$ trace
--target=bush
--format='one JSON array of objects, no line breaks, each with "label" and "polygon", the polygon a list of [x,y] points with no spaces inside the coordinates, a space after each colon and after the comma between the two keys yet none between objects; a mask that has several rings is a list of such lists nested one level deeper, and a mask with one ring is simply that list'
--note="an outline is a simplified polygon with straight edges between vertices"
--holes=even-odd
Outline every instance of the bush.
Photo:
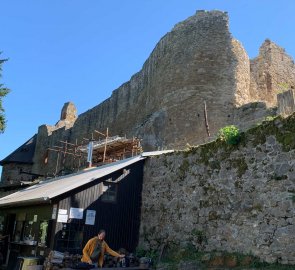
[{"label": "bush", "polygon": [[236,126],[232,125],[230,125],[224,127],[219,130],[218,137],[222,140],[231,145],[235,145],[239,143],[241,138],[241,135],[239,130]]},{"label": "bush", "polygon": [[277,116],[267,116],[266,118],[265,116],[265,121],[268,122],[272,121],[277,118],[275,117]]},{"label": "bush", "polygon": [[158,252],[155,250],[146,250],[140,247],[137,247],[135,254],[137,255],[135,256],[139,258],[144,257],[146,257],[150,259],[151,261],[151,265],[155,265],[158,260],[159,256]]}]

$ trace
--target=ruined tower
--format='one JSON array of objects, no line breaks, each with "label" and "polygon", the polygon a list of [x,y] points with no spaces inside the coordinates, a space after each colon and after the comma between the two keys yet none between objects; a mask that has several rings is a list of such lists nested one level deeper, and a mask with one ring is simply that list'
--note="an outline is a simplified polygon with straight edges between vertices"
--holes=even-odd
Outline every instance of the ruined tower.
[{"label": "ruined tower", "polygon": [[[83,138],[89,138],[94,130],[109,130],[112,135],[126,135],[130,137],[136,136],[142,140],[142,146],[145,151],[160,149],[183,149],[187,144],[194,145],[208,141],[217,134],[218,130],[226,125],[243,123],[247,127],[268,115],[270,107],[276,106],[276,96],[281,85],[287,87],[295,84],[295,74],[294,61],[286,54],[284,50],[269,40],[264,41],[257,58],[250,60],[246,52],[240,42],[233,38],[229,30],[229,20],[227,12],[215,11],[197,11],[196,14],[179,23],[159,41],[139,72],[133,75],[130,80],[112,92],[111,96],[100,104],[76,117],[76,107],[71,103],[66,103],[62,111],[60,120],[55,126],[43,125],[39,128],[37,136],[32,171],[36,173],[44,174],[53,172],[56,168],[57,153],[48,153],[48,148],[62,140],[70,143],[81,142]],[[204,116],[204,106],[206,102],[207,123],[212,137],[208,138]],[[64,166],[69,167],[66,160]]]},{"label": "ruined tower", "polygon": [[295,87],[295,69],[294,60],[290,56],[286,54],[285,50],[274,43],[267,38],[260,48],[258,57],[254,58],[251,62],[251,88],[250,90],[254,98],[257,100],[265,101],[268,106],[276,106],[277,102],[276,95],[284,91],[288,90],[292,87]]}]

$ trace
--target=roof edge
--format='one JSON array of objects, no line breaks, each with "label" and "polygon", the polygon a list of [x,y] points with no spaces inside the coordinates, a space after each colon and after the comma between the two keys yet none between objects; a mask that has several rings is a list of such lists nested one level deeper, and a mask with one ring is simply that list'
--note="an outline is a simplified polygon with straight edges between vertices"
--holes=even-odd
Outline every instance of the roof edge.
[{"label": "roof edge", "polygon": [[3,203],[1,204],[1,208],[11,208],[19,206],[25,206],[39,204],[50,204],[51,202],[50,198],[48,197],[39,197],[41,198],[36,198],[22,201],[18,201],[12,202]]}]

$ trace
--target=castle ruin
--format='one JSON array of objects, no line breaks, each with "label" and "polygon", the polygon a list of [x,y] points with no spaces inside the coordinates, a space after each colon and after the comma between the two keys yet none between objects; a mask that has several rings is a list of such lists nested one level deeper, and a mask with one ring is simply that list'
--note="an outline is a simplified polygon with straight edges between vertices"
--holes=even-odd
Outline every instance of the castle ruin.
[{"label": "castle ruin", "polygon": [[[40,126],[36,135],[32,137],[26,151],[21,147],[0,162],[3,167],[2,182],[15,182],[32,179],[32,175],[51,175],[56,169],[57,153],[47,150],[62,141],[74,144],[92,136],[94,130],[110,130],[115,135],[140,138],[144,151],[159,149],[183,149],[187,144],[194,145],[206,142],[216,135],[219,129],[227,125],[234,124],[243,129],[248,127],[270,115],[277,115],[277,94],[289,89],[295,85],[295,67],[293,59],[280,47],[268,39],[262,44],[257,57],[251,60],[240,42],[233,38],[229,30],[229,20],[227,12],[215,11],[197,11],[196,14],[179,23],[159,41],[140,71],[132,76],[130,80],[113,91],[111,97],[100,104],[77,116],[77,111],[73,103],[66,103],[62,110],[60,121],[54,126],[44,125]],[[292,99],[281,93],[282,106],[294,107],[294,92],[291,88],[289,95]],[[78,159],[71,157],[64,161],[63,168],[72,171],[78,168]],[[204,105],[206,105],[207,123],[204,118]],[[27,171],[24,175],[19,171]]]}]

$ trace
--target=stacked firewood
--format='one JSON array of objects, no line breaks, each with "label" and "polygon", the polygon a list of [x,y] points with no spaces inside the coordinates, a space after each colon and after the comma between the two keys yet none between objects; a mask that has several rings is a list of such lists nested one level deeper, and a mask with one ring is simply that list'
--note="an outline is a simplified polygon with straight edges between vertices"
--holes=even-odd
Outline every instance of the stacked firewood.
[{"label": "stacked firewood", "polygon": [[63,267],[66,268],[75,268],[80,261],[81,263],[81,259],[83,257],[79,254],[73,254],[65,253],[65,255],[63,263]]},{"label": "stacked firewood", "polygon": [[[63,253],[56,251],[51,251],[48,256],[45,260],[44,265],[44,270],[58,270],[61,268],[70,268],[77,269],[77,267],[81,261],[81,254],[76,254],[74,255],[67,252]],[[126,256],[123,258],[118,258],[105,254],[104,261],[104,267],[112,268],[123,267],[136,267],[141,266],[142,269],[148,269],[148,258],[138,258],[132,253],[128,253],[125,249],[121,249],[117,252],[120,254],[124,254]]]},{"label": "stacked firewood", "polygon": [[121,248],[118,252],[120,254],[124,254],[125,256],[125,257],[120,259],[115,257],[113,257],[107,254],[104,259],[104,267],[112,268],[123,267],[135,267],[139,266],[139,258],[138,258],[132,253],[127,252],[126,250]]},{"label": "stacked firewood", "polygon": [[110,268],[114,268],[117,267],[119,260],[118,258],[111,256],[107,254],[106,256],[105,254],[104,263],[104,267]]},{"label": "stacked firewood", "polygon": [[72,255],[67,252],[63,253],[56,251],[51,251],[46,259],[45,258],[44,265],[44,270],[56,270],[60,268],[74,268],[75,265],[77,265],[77,263],[81,261],[81,257],[83,257],[79,254]]},{"label": "stacked firewood", "polygon": [[44,264],[44,270],[55,270],[61,267],[63,267],[62,266],[64,255],[63,253],[56,251],[50,251],[50,252],[47,258],[45,259]]},{"label": "stacked firewood", "polygon": [[128,258],[129,262],[129,267],[135,267],[139,266],[140,262],[140,259],[137,257],[132,253],[130,253],[127,258]]}]

